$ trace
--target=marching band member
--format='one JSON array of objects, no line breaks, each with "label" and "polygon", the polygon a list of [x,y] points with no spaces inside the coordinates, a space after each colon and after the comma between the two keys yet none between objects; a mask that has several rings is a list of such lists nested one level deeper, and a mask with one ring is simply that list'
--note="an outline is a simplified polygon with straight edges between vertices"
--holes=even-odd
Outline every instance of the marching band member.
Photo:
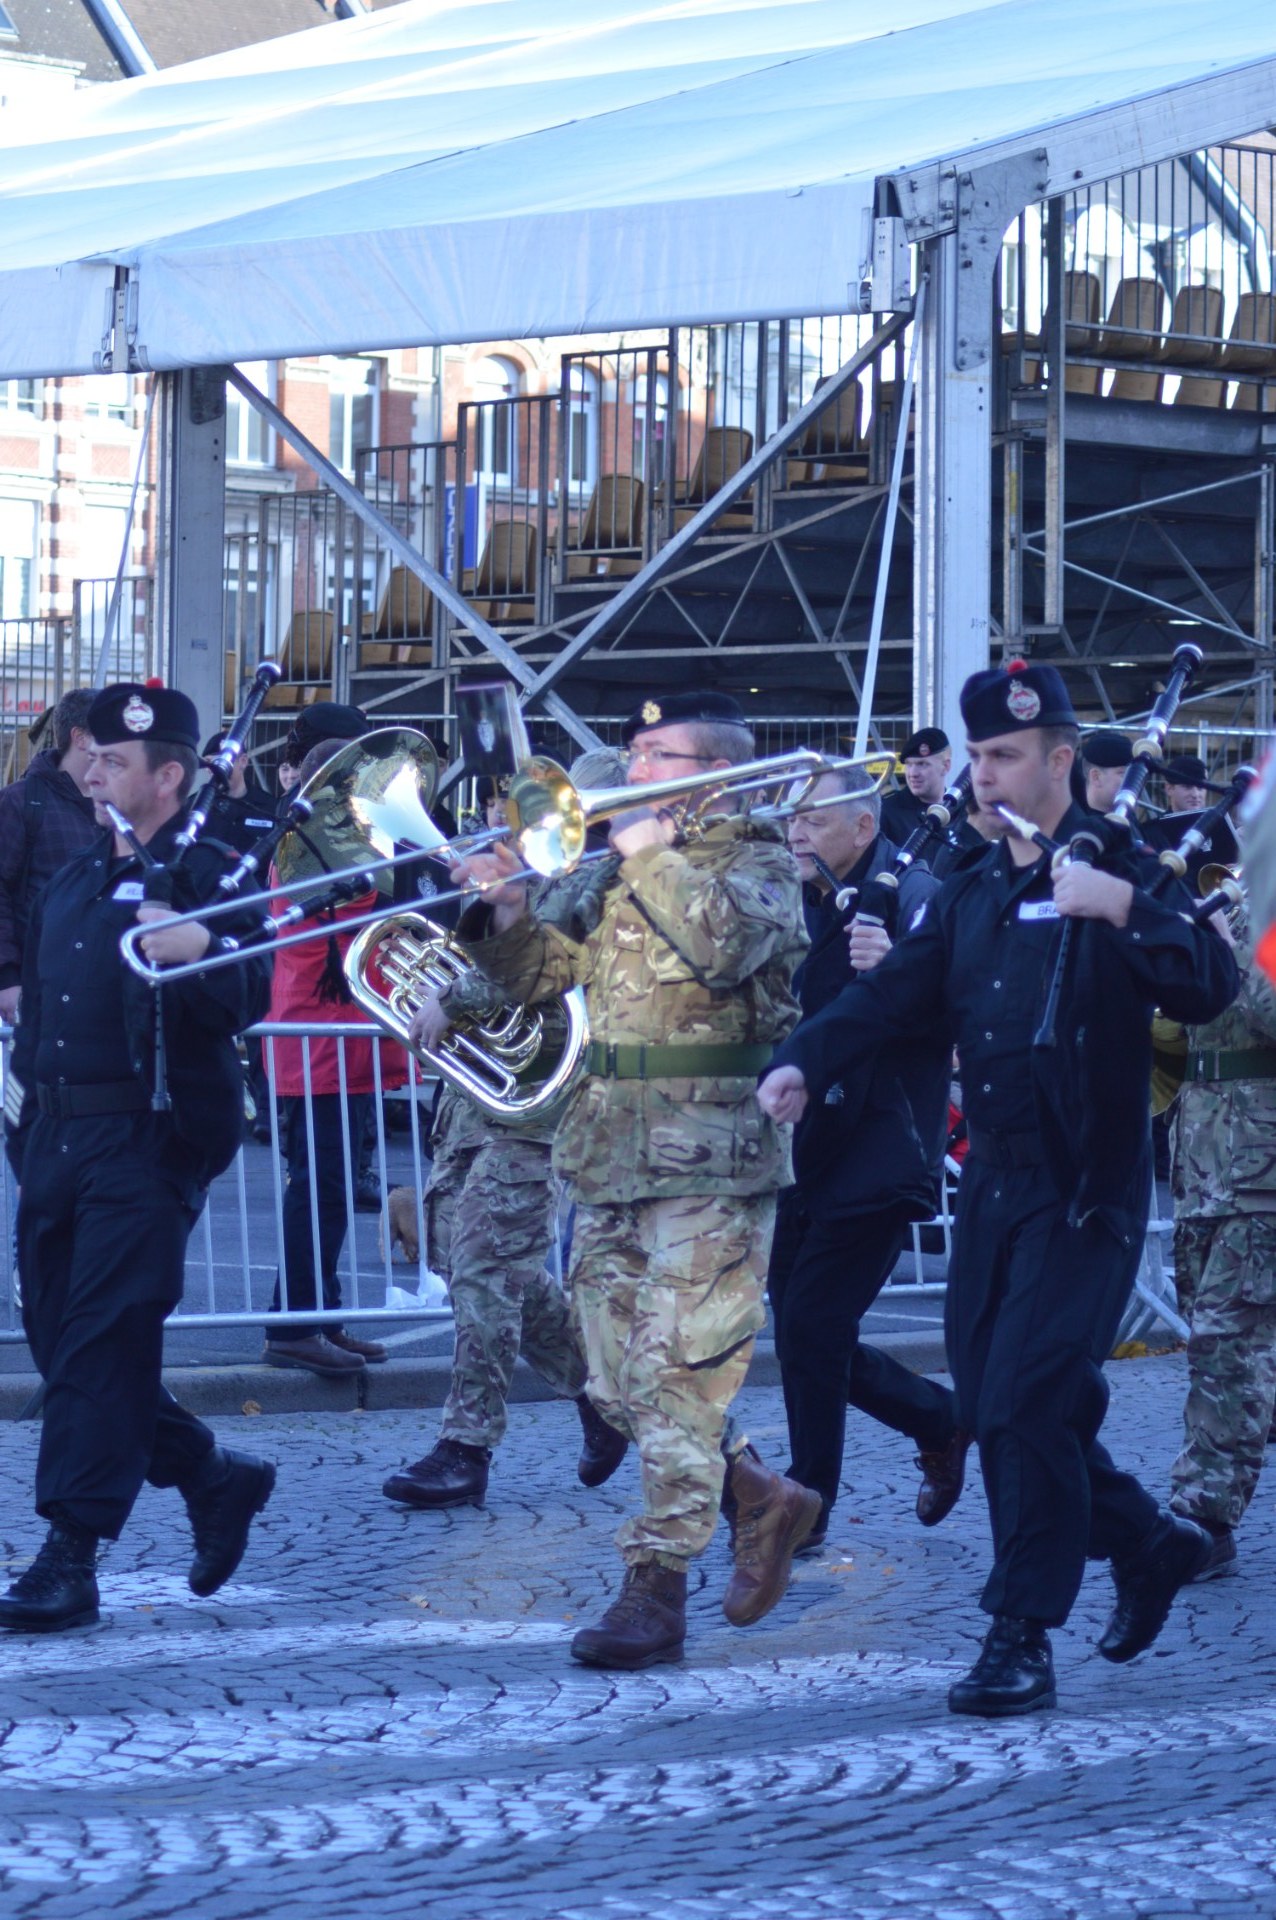
[{"label": "marching band member", "polygon": [[[572,1097],[555,1139],[555,1167],[573,1183],[577,1205],[569,1287],[589,1366],[588,1393],[607,1421],[635,1443],[641,1462],[642,1508],[617,1535],[626,1573],[621,1593],[599,1622],[575,1634],[573,1657],[606,1667],[637,1668],[682,1657],[688,1568],[714,1533],[723,1475],[720,1447],[730,1404],[742,1384],[764,1313],[762,1295],[777,1189],[789,1179],[787,1142],[753,1100],[754,1078],[797,1016],[788,981],[805,945],[797,874],[779,829],[724,811],[680,845],[674,815],[642,804],[642,786],[750,759],[754,743],[738,704],[728,696],[698,692],[645,700],[624,729],[635,805],[613,821],[609,839],[621,862],[596,928],[580,943],[533,917],[514,853],[503,847],[464,863],[493,909],[493,934],[470,951],[512,998],[534,1004],[577,984],[585,988],[592,1034],[587,1074]],[[758,1619],[786,1589],[793,1554],[819,1517],[819,1496],[767,1472],[739,1436],[728,1472],[737,1510],[736,1563],[723,1608],[735,1625]]]},{"label": "marching band member", "polygon": [[[1103,1368],[1142,1253],[1151,1177],[1148,1119],[1152,1007],[1187,1023],[1212,1018],[1237,992],[1237,969],[1224,941],[1186,915],[1187,896],[1174,885],[1163,899],[1148,890],[1158,870],[1144,853],[1120,853],[1110,871],[1076,862],[1053,869],[1032,840],[1004,837],[950,879],[905,941],[783,1045],[758,1094],[764,1111],[777,1121],[795,1120],[836,1081],[870,1075],[884,1045],[928,1031],[943,1054],[957,1041],[971,1146],[960,1186],[946,1310],[946,1339],[961,1423],[976,1434],[990,1510],[995,1560],[980,1602],[993,1619],[977,1662],[948,1693],[951,1711],[987,1715],[1021,1714],[1056,1702],[1048,1629],[1068,1619],[1089,1556],[1111,1560],[1117,1602],[1098,1651],[1122,1663],[1152,1644],[1180,1587],[1203,1567],[1210,1541],[1194,1523],[1162,1513],[1138,1481],[1115,1466],[1098,1438],[1108,1398]],[[1020,662],[972,675],[960,696],[980,814],[1002,803],[1046,833],[1065,841],[1089,819],[1069,794],[1078,723],[1056,670]],[[1035,1044],[1064,917],[1083,922],[1055,1047]]]}]

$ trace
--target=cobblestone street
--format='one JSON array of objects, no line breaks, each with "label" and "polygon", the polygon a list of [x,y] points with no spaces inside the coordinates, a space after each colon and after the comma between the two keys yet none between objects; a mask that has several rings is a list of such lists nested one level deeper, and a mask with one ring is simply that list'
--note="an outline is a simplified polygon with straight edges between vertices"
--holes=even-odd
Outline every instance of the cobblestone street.
[{"label": "cobblestone street", "polygon": [[[1264,1915],[1276,1911],[1276,1629],[1273,1488],[1263,1488],[1240,1538],[1241,1572],[1181,1601],[1155,1650],[1122,1670],[1093,1653],[1112,1593],[1106,1569],[1093,1568],[1069,1629],[1054,1636],[1061,1705],[1056,1712],[998,1724],[954,1720],[943,1697],[982,1637],[976,1598],[989,1553],[978,1477],[951,1520],[929,1535],[911,1517],[917,1478],[905,1444],[853,1415],[846,1492],[822,1555],[802,1562],[787,1600],[756,1630],[733,1632],[719,1611],[728,1565],[724,1531],[699,1565],[686,1664],[623,1677],[572,1666],[566,1642],[616,1585],[611,1534],[636,1484],[632,1458],[610,1486],[590,1495],[574,1481],[578,1426],[569,1406],[516,1406],[484,1513],[403,1514],[380,1497],[384,1472],[432,1443],[438,1415],[397,1412],[221,1420],[221,1437],[279,1460],[279,1484],[237,1581],[208,1603],[187,1593],[188,1532],[177,1496],[148,1491],[102,1570],[104,1626],[90,1633],[0,1643],[0,1909],[6,1916],[308,1920],[429,1913],[431,1920],[860,1920],[1091,1920],[1091,1916]],[[1161,1491],[1176,1447],[1184,1363],[1179,1355],[1113,1366],[1113,1451]],[[8,1565],[23,1565],[40,1538],[29,1505],[37,1428],[6,1423],[1,1446]],[[745,1392],[742,1409],[765,1458],[783,1465],[781,1397],[768,1387]]]}]

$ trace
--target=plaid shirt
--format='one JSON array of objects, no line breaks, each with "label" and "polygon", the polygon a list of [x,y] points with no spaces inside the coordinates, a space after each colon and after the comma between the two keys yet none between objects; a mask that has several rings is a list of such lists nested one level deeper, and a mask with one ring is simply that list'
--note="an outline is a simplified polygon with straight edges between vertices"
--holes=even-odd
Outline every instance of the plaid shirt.
[{"label": "plaid shirt", "polygon": [[55,754],[48,750],[38,753],[21,779],[0,790],[0,989],[20,984],[24,936],[33,902],[50,878],[103,829],[96,826],[91,802],[79,792],[69,775],[60,770]]}]

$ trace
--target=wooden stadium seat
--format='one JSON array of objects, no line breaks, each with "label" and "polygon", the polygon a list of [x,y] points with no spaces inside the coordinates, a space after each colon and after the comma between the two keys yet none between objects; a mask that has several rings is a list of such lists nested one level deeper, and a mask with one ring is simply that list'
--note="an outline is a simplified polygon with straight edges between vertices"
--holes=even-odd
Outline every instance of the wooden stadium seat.
[{"label": "wooden stadium seat", "polygon": [[292,707],[306,705],[332,694],[332,656],[336,621],[330,611],[307,610],[293,613],[280,656],[281,677],[267,696],[265,704],[271,707]]},{"label": "wooden stadium seat", "polygon": [[[751,457],[753,450],[753,434],[744,428],[711,427],[706,430],[697,459],[685,491],[674,499],[674,530],[688,523],[696,511],[724,486]],[[752,514],[737,502],[737,507],[720,517],[716,525],[719,530],[740,530],[752,527]]]},{"label": "wooden stadium seat", "polygon": [[[810,421],[800,440],[793,443],[787,471],[788,484],[793,485],[867,479],[869,448],[862,432],[863,392],[859,380],[853,380],[829,405]],[[826,375],[816,382],[816,393],[826,381]]]},{"label": "wooden stadium seat", "polygon": [[1216,364],[1229,373],[1256,373],[1276,376],[1276,293],[1248,293],[1240,297],[1229,335]]},{"label": "wooden stadium seat", "polygon": [[1156,358],[1171,365],[1199,368],[1215,364],[1221,347],[1224,304],[1221,290],[1203,285],[1191,284],[1179,289],[1175,298],[1168,330],[1156,352]]},{"label": "wooden stadium seat", "polygon": [[567,578],[571,580],[600,575],[611,577],[635,574],[641,564],[644,489],[642,481],[633,475],[612,473],[601,475],[593,491],[582,523],[567,535]]},{"label": "wooden stadium seat", "polygon": [[1112,301],[1108,317],[1091,350],[1103,359],[1149,358],[1161,345],[1164,324],[1165,294],[1160,281],[1150,278],[1133,277],[1121,279]]},{"label": "wooden stadium seat", "polygon": [[494,624],[530,621],[534,618],[538,559],[537,529],[532,521],[497,520],[490,529],[477,569],[465,573],[462,589],[479,616]]},{"label": "wooden stadium seat", "polygon": [[383,666],[402,667],[432,664],[433,597],[419,576],[406,566],[398,565],[392,567],[376,610],[362,615],[359,659],[361,668]]}]

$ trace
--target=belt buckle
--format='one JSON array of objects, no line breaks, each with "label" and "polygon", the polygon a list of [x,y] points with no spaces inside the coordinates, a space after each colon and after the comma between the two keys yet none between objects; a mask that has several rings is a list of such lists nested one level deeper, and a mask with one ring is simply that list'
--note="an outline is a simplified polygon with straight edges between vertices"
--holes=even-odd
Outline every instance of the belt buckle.
[{"label": "belt buckle", "polygon": [[604,1043],[605,1051],[605,1060],[604,1071],[606,1077],[618,1078],[617,1047],[615,1042]]}]

